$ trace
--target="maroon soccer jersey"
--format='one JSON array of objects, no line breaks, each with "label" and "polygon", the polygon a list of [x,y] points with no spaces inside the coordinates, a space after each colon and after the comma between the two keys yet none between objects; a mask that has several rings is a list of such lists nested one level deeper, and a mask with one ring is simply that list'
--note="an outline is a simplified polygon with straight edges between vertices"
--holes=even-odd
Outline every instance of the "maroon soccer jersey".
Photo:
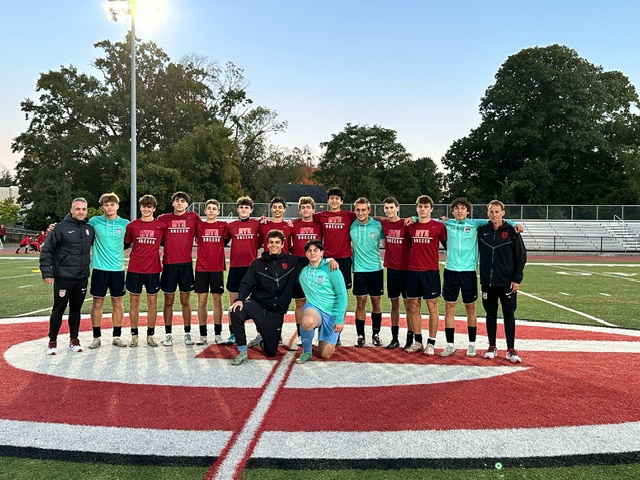
[{"label": "maroon soccer jersey", "polygon": [[249,219],[245,220],[236,220],[228,224],[226,238],[231,239],[230,258],[230,267],[248,267],[257,257],[257,253],[261,244],[260,225],[258,220],[254,219]]},{"label": "maroon soccer jersey", "polygon": [[272,230],[277,230],[282,232],[285,238],[285,241],[283,247],[283,251],[286,253],[290,253],[291,238],[293,230],[286,221],[276,223],[270,220],[266,223],[260,225],[260,229],[261,235],[263,239],[263,247],[265,251],[268,250],[267,239],[267,234]]},{"label": "maroon soccer jersey", "polygon": [[132,249],[129,256],[128,271],[133,273],[146,274],[160,273],[162,269],[159,253],[160,247],[166,232],[166,224],[154,218],[151,222],[145,222],[140,219],[136,219],[127,225],[125,233],[125,243],[132,244]]},{"label": "maroon soccer jersey", "polygon": [[217,272],[224,271],[226,267],[224,244],[228,223],[223,221],[217,221],[212,223],[202,222],[198,224],[196,237],[197,245],[197,258],[195,270],[199,272]]},{"label": "maroon soccer jersey", "polygon": [[411,241],[411,251],[409,263],[409,270],[416,271],[439,270],[439,246],[441,241],[446,241],[447,236],[446,229],[443,223],[431,219],[429,222],[425,223],[416,222],[408,227]]},{"label": "maroon soccer jersey", "polygon": [[330,258],[346,258],[352,256],[350,232],[351,225],[356,219],[355,213],[344,210],[340,210],[342,211],[333,213],[329,211],[324,211],[313,215],[313,219],[320,222],[322,226],[323,242],[325,249],[325,257]]},{"label": "maroon soccer jersey", "polygon": [[399,219],[398,221],[392,222],[388,220],[381,221],[382,226],[385,238],[385,245],[384,266],[396,270],[407,270],[409,266],[409,261],[411,249],[408,230],[404,219]]},{"label": "maroon soccer jersey", "polygon": [[172,213],[164,213],[157,218],[168,226],[165,238],[163,261],[164,264],[175,264],[188,263],[192,262],[192,255],[193,243],[196,233],[197,225],[202,221],[199,215],[194,212],[186,212],[181,215],[176,215]]},{"label": "maroon soccer jersey", "polygon": [[309,240],[322,238],[322,227],[320,223],[315,221],[305,222],[301,220],[294,221],[292,241],[293,239],[293,254],[299,256],[305,256],[304,246]]}]

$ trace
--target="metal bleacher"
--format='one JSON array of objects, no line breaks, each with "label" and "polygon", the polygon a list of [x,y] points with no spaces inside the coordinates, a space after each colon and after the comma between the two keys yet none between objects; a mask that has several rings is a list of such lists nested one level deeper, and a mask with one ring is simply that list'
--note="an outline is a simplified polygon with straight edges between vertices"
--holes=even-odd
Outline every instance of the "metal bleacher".
[{"label": "metal bleacher", "polygon": [[539,220],[529,221],[521,220],[524,230],[522,234],[526,246],[529,251],[570,252],[590,252],[601,253],[640,252],[640,222],[624,222],[618,219],[612,221],[543,221]]}]

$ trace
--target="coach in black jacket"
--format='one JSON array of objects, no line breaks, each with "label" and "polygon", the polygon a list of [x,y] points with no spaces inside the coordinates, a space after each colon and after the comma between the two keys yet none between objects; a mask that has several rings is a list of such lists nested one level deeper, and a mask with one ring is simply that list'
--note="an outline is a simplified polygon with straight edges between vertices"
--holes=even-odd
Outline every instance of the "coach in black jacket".
[{"label": "coach in black jacket", "polygon": [[72,201],[70,212],[62,221],[57,224],[47,236],[41,250],[39,263],[43,281],[48,284],[54,284],[54,303],[50,319],[49,342],[47,354],[54,356],[57,352],[57,337],[62,321],[62,316],[69,303],[69,317],[70,341],[69,350],[77,352],[83,351],[78,339],[81,306],[85,299],[90,269],[90,252],[94,237],[94,230],[86,221],[88,206],[85,198],[77,198]]},{"label": "coach in black jacket", "polygon": [[480,259],[480,278],[483,306],[486,312],[486,325],[489,342],[489,348],[483,357],[492,359],[497,357],[496,337],[497,323],[498,301],[502,304],[505,333],[507,344],[507,359],[514,363],[523,362],[514,347],[515,337],[515,311],[517,307],[517,292],[523,279],[523,272],[526,261],[526,249],[522,239],[513,227],[503,221],[504,213],[504,204],[497,200],[492,200],[488,206],[489,222],[478,229],[478,239]]},{"label": "coach in black jacket", "polygon": [[238,355],[232,363],[237,366],[247,361],[247,347],[245,327],[245,322],[249,319],[253,320],[261,337],[260,344],[267,356],[275,357],[280,338],[284,317],[290,303],[296,279],[302,268],[308,264],[308,258],[283,253],[284,237],[283,233],[277,230],[271,230],[267,235],[268,252],[264,252],[261,257],[255,260],[243,278],[239,288],[238,298],[229,308],[231,322],[239,351]]}]

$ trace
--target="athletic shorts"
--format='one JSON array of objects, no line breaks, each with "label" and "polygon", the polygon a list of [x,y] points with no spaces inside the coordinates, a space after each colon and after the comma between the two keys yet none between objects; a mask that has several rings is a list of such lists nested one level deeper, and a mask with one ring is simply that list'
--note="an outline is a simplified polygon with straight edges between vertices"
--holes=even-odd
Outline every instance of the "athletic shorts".
[{"label": "athletic shorts", "polygon": [[426,300],[431,300],[439,298],[441,294],[441,287],[440,274],[439,270],[415,271],[408,270],[407,273],[407,298],[412,299],[420,298],[421,297]]},{"label": "athletic shorts", "polygon": [[227,280],[226,287],[228,292],[238,293],[240,284],[245,274],[249,269],[249,267],[230,267]]},{"label": "athletic shorts", "polygon": [[296,280],[293,291],[292,298],[295,300],[305,299],[306,295],[299,281]]},{"label": "athletic shorts", "polygon": [[387,298],[392,299],[399,298],[401,295],[405,300],[407,297],[406,285],[407,283],[407,271],[387,268],[386,276],[387,292]]},{"label": "athletic shorts", "polygon": [[384,283],[383,274],[383,270],[379,270],[372,272],[355,272],[354,277],[353,294],[357,297],[367,296],[376,297],[382,296],[384,292],[383,283]]},{"label": "athletic shorts", "polygon": [[173,264],[164,264],[161,279],[161,288],[164,293],[172,294],[175,293],[177,288],[184,293],[193,291],[194,287],[194,278],[193,265],[190,261],[189,263]]},{"label": "athletic shorts", "polygon": [[345,281],[345,285],[347,290],[352,288],[352,257],[346,257],[344,258],[336,258],[334,259],[338,264],[341,272]]},{"label": "athletic shorts", "polygon": [[458,298],[459,293],[462,292],[462,299],[464,304],[472,304],[478,299],[478,293],[477,276],[475,271],[463,271],[461,272],[444,269],[443,280],[443,287],[442,292],[445,302],[456,302]]},{"label": "athletic shorts", "polygon": [[303,311],[308,308],[312,308],[318,312],[321,318],[321,323],[318,329],[318,340],[330,344],[335,345],[337,342],[339,337],[339,333],[334,331],[336,320],[335,316],[331,316],[317,307],[309,303],[305,303],[303,307]]},{"label": "athletic shorts", "polygon": [[216,272],[203,272],[195,271],[195,293],[203,293],[222,294],[224,291],[224,279],[222,271]]},{"label": "athletic shorts", "polygon": [[93,269],[91,280],[90,295],[97,298],[105,298],[108,290],[112,298],[120,298],[124,296],[126,292],[125,285],[125,275],[124,271],[108,271],[96,269]]},{"label": "athletic shorts", "polygon": [[145,274],[143,273],[127,272],[126,279],[126,289],[130,294],[141,295],[143,285],[148,295],[157,295],[160,289],[160,273]]}]

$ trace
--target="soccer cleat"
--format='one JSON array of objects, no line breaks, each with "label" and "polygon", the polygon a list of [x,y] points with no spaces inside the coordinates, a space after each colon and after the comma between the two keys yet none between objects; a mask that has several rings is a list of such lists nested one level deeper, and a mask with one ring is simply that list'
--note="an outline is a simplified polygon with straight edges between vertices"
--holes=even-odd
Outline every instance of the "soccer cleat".
[{"label": "soccer cleat", "polygon": [[296,363],[298,364],[302,364],[312,360],[312,353],[308,353],[304,352],[306,353],[302,353],[298,359],[296,359]]},{"label": "soccer cleat", "polygon": [[190,333],[185,333],[184,336],[184,341],[185,345],[189,346],[194,345],[194,341],[193,341]]},{"label": "soccer cleat", "polygon": [[222,336],[220,335],[215,335],[214,338],[214,343],[217,344],[224,344],[225,342]]},{"label": "soccer cleat", "polygon": [[173,345],[172,334],[167,334],[162,342],[163,345],[169,347]]},{"label": "soccer cleat", "polygon": [[424,348],[422,343],[420,342],[413,342],[411,346],[407,349],[405,349],[406,352],[411,353],[415,353],[422,352]]},{"label": "soccer cleat", "polygon": [[379,334],[374,334],[372,337],[372,343],[375,347],[379,347],[383,345],[383,344],[380,338]]},{"label": "soccer cleat", "polygon": [[139,338],[138,335],[132,335],[129,343],[129,347],[137,347]]},{"label": "soccer cleat", "polygon": [[262,339],[261,335],[259,333],[254,339],[248,342],[247,347],[250,348],[256,347],[261,345]]},{"label": "soccer cleat", "polygon": [[207,336],[200,336],[198,340],[196,341],[196,345],[206,345],[207,343]]},{"label": "soccer cleat", "polygon": [[359,348],[360,348],[365,346],[366,342],[365,337],[363,336],[358,336],[357,341],[358,342],[354,345]]},{"label": "soccer cleat", "polygon": [[456,350],[453,346],[449,345],[447,345],[440,354],[439,356],[442,357],[447,357],[451,356],[455,354]]},{"label": "soccer cleat", "polygon": [[475,357],[477,353],[476,348],[477,347],[473,344],[469,344],[466,355],[468,357]]},{"label": "soccer cleat", "polygon": [[52,343],[51,340],[48,344],[48,346],[46,352],[47,355],[56,355],[57,353],[57,342],[53,341]]},{"label": "soccer cleat", "polygon": [[498,354],[497,349],[495,346],[490,346],[486,353],[484,354],[483,358],[488,359],[493,359],[497,358]]},{"label": "soccer cleat", "polygon": [[411,346],[413,344],[413,340],[411,340],[407,339],[403,348],[403,350],[407,351]]},{"label": "soccer cleat", "polygon": [[428,343],[425,349],[424,354],[428,356],[434,356],[435,354],[435,349],[433,344]]},{"label": "soccer cleat", "polygon": [[396,338],[395,340],[392,340],[386,347],[386,349],[392,349],[399,348],[399,342]]},{"label": "soccer cleat", "polygon": [[522,363],[522,360],[515,349],[509,349],[506,356],[507,360],[508,360],[515,364],[516,363]]},{"label": "soccer cleat", "polygon": [[78,339],[71,339],[68,348],[68,350],[75,352],[83,352],[84,350],[82,346],[80,344]]},{"label": "soccer cleat", "polygon": [[230,334],[230,335],[226,342],[225,341],[226,345],[232,345],[236,344],[236,339],[234,334]]},{"label": "soccer cleat", "polygon": [[89,346],[88,348],[91,349],[96,349],[100,347],[101,345],[101,340],[98,336],[97,338],[93,338],[92,342]]},{"label": "soccer cleat", "polygon": [[157,347],[158,345],[158,344],[155,340],[154,336],[152,335],[148,335],[147,338],[147,345],[151,347]]},{"label": "soccer cleat", "polygon": [[232,360],[231,365],[236,366],[238,366],[247,362],[248,360],[247,352],[241,351],[240,351],[236,357]]},{"label": "soccer cleat", "polygon": [[123,341],[122,341],[120,337],[114,337],[112,341],[112,345],[120,347],[125,347],[128,345]]}]

